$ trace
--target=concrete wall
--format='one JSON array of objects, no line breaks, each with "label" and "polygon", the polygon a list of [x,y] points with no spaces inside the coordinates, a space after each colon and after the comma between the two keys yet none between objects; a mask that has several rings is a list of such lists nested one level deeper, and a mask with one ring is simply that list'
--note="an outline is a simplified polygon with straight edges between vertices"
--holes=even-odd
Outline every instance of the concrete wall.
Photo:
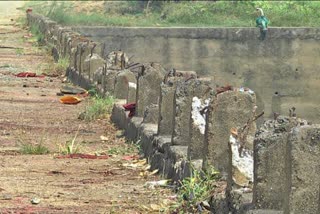
[{"label": "concrete wall", "polygon": [[237,87],[244,86],[251,88],[256,92],[259,109],[264,109],[267,117],[271,117],[274,111],[286,115],[289,108],[293,106],[297,107],[297,114],[302,117],[314,122],[320,122],[320,92],[320,68],[319,64],[320,52],[320,28],[270,28],[265,42],[258,40],[258,29],[254,28],[125,28],[103,27],[78,27],[73,29],[84,35],[104,44],[104,52],[108,53],[111,51],[121,49],[130,56],[134,54],[134,60],[141,62],[157,62],[166,67],[174,67],[181,70],[194,70],[201,76],[211,76],[219,85],[231,84]]},{"label": "concrete wall", "polygon": [[[125,129],[125,135],[139,144],[152,169],[157,169],[166,177],[178,180],[188,177],[193,169],[201,169],[210,165],[220,170],[221,177],[209,203],[211,213],[300,213],[311,214],[320,212],[319,158],[320,154],[320,125],[310,125],[308,121],[302,120],[294,116],[286,117],[280,116],[275,120],[266,121],[255,135],[254,150],[250,149],[249,138],[254,138],[255,126],[250,124],[261,110],[256,110],[256,95],[253,91],[243,88],[229,87],[214,87],[219,78],[186,78],[190,76],[180,76],[174,69],[169,72],[156,63],[143,63],[140,71],[123,70],[122,61],[123,52],[106,52],[107,48],[106,44],[91,41],[87,38],[44,17],[28,14],[28,25],[38,25],[43,34],[46,42],[53,44],[57,56],[66,56],[70,58],[70,64],[67,73],[69,79],[74,83],[86,88],[96,87],[102,95],[111,94],[123,100],[117,100],[114,106],[111,119],[120,128]],[[253,62],[258,63],[285,61],[279,57],[291,52],[287,50],[279,55],[279,50],[289,46],[268,46],[267,41],[257,44],[259,51],[252,53]],[[134,85],[132,93],[133,98],[139,105],[139,101],[144,100],[142,111],[132,117],[123,104],[128,103],[127,96],[116,92],[120,90],[129,95],[129,84]],[[220,31],[228,34],[209,34],[216,40],[227,38],[224,51],[229,47],[239,44],[240,38],[247,38],[245,34],[230,34],[229,29]],[[174,87],[173,98],[163,101],[160,97],[165,96],[160,89],[160,84],[166,83],[173,86],[167,79],[180,77],[178,87]],[[172,130],[179,128],[178,132],[160,134],[157,127],[162,116],[171,117],[165,120],[173,121]],[[272,101],[278,104],[272,108],[281,108],[284,98],[279,91]],[[177,133],[184,136],[185,132],[191,129],[190,134],[176,145],[173,137]],[[282,72],[293,72],[283,69],[273,82],[282,77],[283,85],[292,83],[290,77],[286,82]],[[160,108],[163,105],[172,106],[174,111],[164,115]],[[261,74],[260,81],[262,88],[267,84],[267,74]],[[283,89],[295,94],[299,83]],[[230,54],[223,57],[235,56],[237,52],[230,49]],[[266,53],[270,53],[269,58],[256,59]],[[177,114],[178,106],[186,108],[180,110],[187,114]],[[311,40],[301,34],[301,40]],[[195,131],[205,126],[205,131]],[[183,121],[176,116],[189,119]],[[189,29],[181,29],[182,34]],[[302,90],[312,90],[301,86]],[[232,63],[233,57],[226,61]],[[113,45],[120,45],[115,40]],[[249,211],[254,207],[260,209]],[[193,38],[198,34],[190,34]],[[237,76],[237,72],[229,76]],[[291,35],[286,32],[284,37]],[[182,49],[181,56],[186,51]],[[210,87],[200,87],[205,84]],[[152,95],[152,100],[146,99]],[[157,73],[159,78],[155,81]],[[241,145],[245,147],[240,151]],[[240,62],[242,56],[238,56]],[[137,79],[137,85],[133,82]],[[223,163],[224,167],[219,167]]]}]

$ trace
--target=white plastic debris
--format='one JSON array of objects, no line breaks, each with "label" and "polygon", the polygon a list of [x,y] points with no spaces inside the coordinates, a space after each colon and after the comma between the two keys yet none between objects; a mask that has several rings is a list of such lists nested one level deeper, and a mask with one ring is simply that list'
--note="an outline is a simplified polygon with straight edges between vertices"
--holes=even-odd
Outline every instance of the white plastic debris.
[{"label": "white plastic debris", "polygon": [[150,181],[146,182],[144,186],[148,187],[149,188],[153,188],[157,186],[166,186],[170,180],[161,180],[157,181]]},{"label": "white plastic debris", "polygon": [[229,141],[231,145],[232,153],[232,165],[238,169],[243,175],[249,179],[249,181],[253,182],[253,156],[248,150],[244,149],[243,149],[242,153],[242,157],[240,157],[239,152],[239,148],[240,144],[231,134],[230,137]]},{"label": "white plastic debris", "polygon": [[205,114],[202,115],[200,112],[200,111],[209,105],[210,101],[210,99],[206,99],[203,104],[201,100],[197,97],[193,97],[192,106],[192,112],[191,112],[194,125],[196,125],[199,129],[201,134],[204,134],[205,132],[205,127],[206,123]]}]

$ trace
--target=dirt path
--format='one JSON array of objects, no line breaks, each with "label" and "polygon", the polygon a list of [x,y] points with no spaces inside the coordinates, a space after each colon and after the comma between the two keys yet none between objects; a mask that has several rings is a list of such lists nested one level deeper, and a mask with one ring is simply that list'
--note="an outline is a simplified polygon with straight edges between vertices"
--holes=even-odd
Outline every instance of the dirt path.
[{"label": "dirt path", "polygon": [[[27,71],[41,73],[52,66],[51,58],[47,56],[46,51],[34,46],[25,36],[29,33],[17,24],[16,4],[6,8],[1,4],[0,17],[0,133],[0,213],[158,213],[160,206],[168,207],[168,197],[174,193],[166,189],[151,189],[143,186],[147,181],[160,179],[155,176],[142,177],[140,174],[146,166],[135,167],[138,165],[124,166],[133,162],[122,159],[127,156],[137,155],[132,146],[125,143],[125,139],[117,136],[118,131],[107,119],[90,122],[86,122],[78,119],[78,115],[84,111],[89,102],[88,98],[77,105],[64,105],[59,102],[59,98],[56,94],[62,85],[62,77],[28,78],[18,78],[14,74]],[[92,154],[97,153],[111,155],[108,159],[59,159],[55,157],[59,151],[59,146],[73,139],[78,131],[76,142],[81,145],[81,153]],[[44,155],[28,155],[20,152],[23,145],[37,145],[41,144],[49,149],[51,153]],[[31,200],[36,198],[41,200],[39,204],[32,204]],[[100,137],[107,136],[107,140],[102,142]]]}]

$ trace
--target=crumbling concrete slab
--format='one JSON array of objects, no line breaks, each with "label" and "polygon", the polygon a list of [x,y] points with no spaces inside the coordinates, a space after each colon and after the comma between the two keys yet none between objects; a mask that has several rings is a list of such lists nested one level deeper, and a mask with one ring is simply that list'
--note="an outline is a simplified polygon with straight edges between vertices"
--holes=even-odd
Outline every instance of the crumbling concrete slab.
[{"label": "crumbling concrete slab", "polygon": [[115,98],[120,99],[127,99],[128,93],[129,82],[136,83],[136,75],[132,72],[129,70],[122,70],[116,75],[115,80],[114,94]]},{"label": "crumbling concrete slab", "polygon": [[157,104],[152,104],[148,106],[147,106],[145,110],[143,119],[143,123],[148,123],[157,124],[158,127],[159,110],[159,108]]},{"label": "crumbling concrete slab", "polygon": [[139,130],[142,123],[143,119],[142,117],[132,117],[128,123],[127,129],[126,132],[126,137],[131,140],[135,141],[138,140],[139,136]]},{"label": "crumbling concrete slab", "polygon": [[231,154],[229,147],[230,129],[234,127],[239,129],[245,126],[250,118],[254,117],[253,110],[256,105],[256,100],[255,95],[247,92],[243,92],[231,90],[218,94],[215,99],[211,102],[209,106],[207,115],[205,139],[207,154],[206,159],[206,163],[211,165],[215,167],[225,178],[232,173]]},{"label": "crumbling concrete slab", "polygon": [[188,153],[188,158],[192,160],[202,158],[206,156],[207,152],[205,142],[205,137],[206,117],[207,109],[211,101],[213,100],[216,93],[212,85],[213,81],[207,80],[205,85],[203,87],[203,92],[202,96],[194,96],[192,99],[191,117],[190,128],[190,143]]},{"label": "crumbling concrete slab", "polygon": [[145,65],[143,71],[139,77],[137,83],[137,97],[136,116],[141,117],[143,117],[147,106],[154,104],[158,104],[158,100],[160,95],[160,85],[163,80],[166,73],[166,71],[159,65],[155,63],[151,63],[150,65]]},{"label": "crumbling concrete slab", "polygon": [[130,119],[128,116],[128,112],[126,112],[123,106],[126,102],[126,100],[117,100],[114,105],[112,111],[111,117],[111,121],[118,127],[125,130],[127,129],[127,124],[128,124]]},{"label": "crumbling concrete slab", "polygon": [[258,132],[255,139],[254,152],[254,193],[253,197],[254,203],[257,208],[268,209],[283,210],[285,197],[286,181],[286,146],[289,133],[294,125],[289,118],[280,116],[275,120],[270,120],[266,121]]},{"label": "crumbling concrete slab", "polygon": [[154,137],[157,133],[157,124],[148,124],[144,123],[140,126],[139,131],[139,135],[141,148],[145,157],[148,158],[152,155],[153,151],[153,145]]},{"label": "crumbling concrete slab", "polygon": [[274,121],[267,121],[259,131],[255,143],[255,169],[254,202],[256,207],[266,209],[275,209],[284,211],[284,213],[318,213],[320,209],[319,197],[320,195],[319,163],[320,159],[320,125],[308,125],[308,122],[295,117],[284,117],[280,116]]},{"label": "crumbling concrete slab", "polygon": [[103,59],[97,54],[89,54],[85,59],[84,64],[85,71],[84,71],[88,76],[88,77],[92,82],[96,82],[93,80],[96,78],[94,78],[99,68],[101,68],[102,69],[105,65],[106,61]]},{"label": "crumbling concrete slab", "polygon": [[174,111],[174,123],[173,136],[172,141],[174,145],[182,145],[189,146],[191,141],[190,142],[191,117],[192,103],[193,97],[203,97],[207,95],[205,94],[210,94],[210,90],[214,87],[211,86],[212,82],[208,81],[204,81],[200,79],[191,79],[187,81],[178,82],[175,94],[174,105],[175,106]]},{"label": "crumbling concrete slab", "polygon": [[284,211],[287,213],[320,213],[320,125],[306,125],[299,127],[294,127],[288,139],[287,152],[288,156],[286,160],[287,161],[286,168],[286,173],[288,180],[286,178],[286,192],[289,196],[289,206],[286,206]]},{"label": "crumbling concrete slab", "polygon": [[114,94],[115,86],[115,79],[118,73],[118,71],[112,70],[107,70],[106,73],[104,81],[105,81],[105,92],[110,94],[112,95]]}]

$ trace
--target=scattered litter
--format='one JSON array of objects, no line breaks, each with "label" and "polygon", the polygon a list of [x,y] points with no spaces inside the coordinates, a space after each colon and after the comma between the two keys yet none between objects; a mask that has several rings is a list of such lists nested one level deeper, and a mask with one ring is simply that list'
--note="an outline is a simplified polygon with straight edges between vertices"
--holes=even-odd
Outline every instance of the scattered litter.
[{"label": "scattered litter", "polygon": [[38,198],[32,198],[31,201],[32,204],[39,204],[41,200]]},{"label": "scattered litter", "polygon": [[128,116],[130,117],[130,118],[134,116],[136,107],[136,103],[127,103],[129,104],[124,104],[123,106],[125,110],[126,111],[130,111]]},{"label": "scattered litter", "polygon": [[158,186],[162,187],[167,186],[167,185],[170,180],[171,179],[166,179],[168,180],[151,181],[146,182],[144,186],[150,188],[154,188]]},{"label": "scattered litter", "polygon": [[67,158],[74,159],[80,159],[78,158],[83,159],[108,159],[109,157],[109,155],[103,155],[99,156],[95,155],[83,154],[70,154],[68,155],[64,155],[56,156],[57,159],[63,159]]},{"label": "scattered litter", "polygon": [[14,76],[19,77],[34,77],[43,78],[46,76],[42,75],[37,75],[36,73],[30,72],[22,72],[17,74]]},{"label": "scattered litter", "polygon": [[82,101],[81,100],[81,99],[77,97],[73,96],[65,96],[61,98],[60,97],[60,102],[64,104],[76,104]]}]

